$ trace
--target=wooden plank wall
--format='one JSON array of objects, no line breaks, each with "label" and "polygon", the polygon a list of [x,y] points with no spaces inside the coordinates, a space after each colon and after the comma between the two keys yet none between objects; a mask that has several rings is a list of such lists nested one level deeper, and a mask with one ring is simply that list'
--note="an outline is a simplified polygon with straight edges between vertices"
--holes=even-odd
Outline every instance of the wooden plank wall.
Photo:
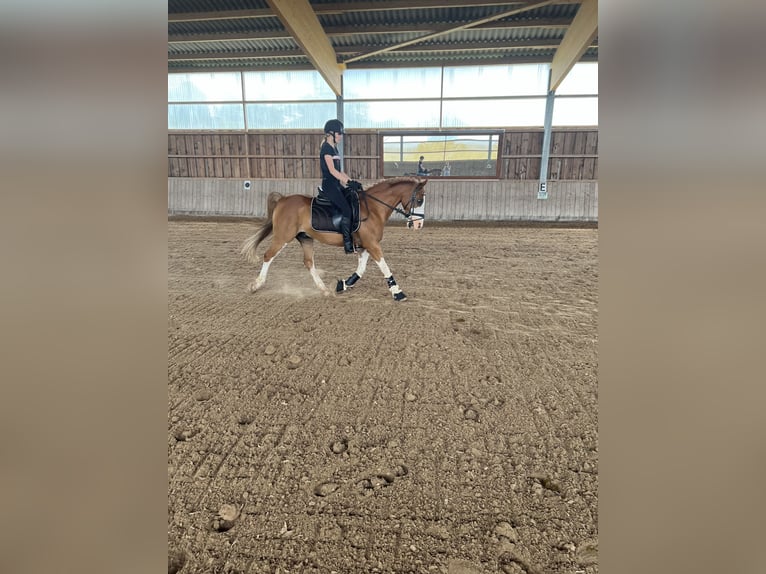
[{"label": "wooden plank wall", "polygon": [[[559,181],[549,184],[549,199],[537,200],[537,182],[533,180],[521,181],[495,180],[434,180],[428,182],[425,208],[427,220],[446,221],[533,221],[598,222],[598,181]],[[265,217],[268,193],[275,191],[284,194],[312,195],[317,183],[317,179],[253,179],[251,190],[245,190],[241,180],[214,178],[178,178],[168,178],[168,214],[175,214]],[[362,180],[363,185],[370,186],[376,180]],[[392,221],[402,220],[402,216],[394,214]]]},{"label": "wooden plank wall", "polygon": [[[297,131],[284,132],[265,131],[261,132],[171,132],[168,136],[168,177],[275,179],[307,179],[320,177],[318,153],[322,136],[320,131],[303,132]],[[552,130],[549,170],[549,180],[598,180],[598,129],[568,128]],[[506,128],[503,140],[500,170],[500,180],[539,180],[543,137],[543,129]],[[351,130],[344,141],[345,169],[350,176],[360,180],[376,180],[381,178],[379,157],[380,147],[379,135],[376,131]]]}]

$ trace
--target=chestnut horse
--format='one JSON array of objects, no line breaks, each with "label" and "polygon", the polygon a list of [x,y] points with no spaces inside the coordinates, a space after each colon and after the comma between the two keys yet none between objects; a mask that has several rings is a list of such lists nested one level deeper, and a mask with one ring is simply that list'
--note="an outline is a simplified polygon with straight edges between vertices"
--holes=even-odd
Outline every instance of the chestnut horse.
[{"label": "chestnut horse", "polygon": [[[405,300],[406,296],[398,286],[384,258],[380,244],[385,224],[394,211],[406,215],[411,225],[415,219],[418,225],[410,226],[416,229],[422,228],[423,213],[422,208],[425,196],[424,187],[428,179],[415,177],[398,177],[380,181],[364,192],[358,182],[350,182],[359,192],[361,225],[353,235],[355,245],[359,247],[357,270],[345,281],[338,280],[336,291],[341,292],[353,286],[364,273],[370,256],[377,263],[387,282],[388,287],[395,301]],[[273,233],[273,238],[263,257],[263,264],[257,278],[248,287],[253,293],[264,285],[271,262],[288,242],[295,239],[301,244],[304,255],[304,263],[318,288],[326,295],[330,293],[315,269],[313,240],[336,247],[343,247],[342,235],[338,232],[313,230],[311,220],[311,197],[300,195],[283,196],[273,191],[268,197],[268,219],[258,232],[244,242],[241,252],[251,262],[256,263],[255,251],[260,242]],[[414,207],[420,207],[420,213],[413,213]],[[400,203],[403,209],[397,208]]]}]

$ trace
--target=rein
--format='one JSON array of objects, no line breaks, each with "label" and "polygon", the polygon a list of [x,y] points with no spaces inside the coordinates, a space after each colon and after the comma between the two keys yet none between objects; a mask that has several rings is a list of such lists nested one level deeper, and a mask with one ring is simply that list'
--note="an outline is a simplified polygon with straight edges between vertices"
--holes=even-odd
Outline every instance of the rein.
[{"label": "rein", "polygon": [[[365,203],[368,197],[373,200],[384,205],[393,211],[397,212],[406,217],[412,219],[412,218],[425,219],[424,215],[413,214],[413,204],[415,203],[416,193],[414,189],[409,203],[409,213],[395,206],[392,206],[381,200],[371,195],[365,190],[361,190],[359,193],[364,195]],[[367,207],[369,213],[369,206],[368,208]]]}]

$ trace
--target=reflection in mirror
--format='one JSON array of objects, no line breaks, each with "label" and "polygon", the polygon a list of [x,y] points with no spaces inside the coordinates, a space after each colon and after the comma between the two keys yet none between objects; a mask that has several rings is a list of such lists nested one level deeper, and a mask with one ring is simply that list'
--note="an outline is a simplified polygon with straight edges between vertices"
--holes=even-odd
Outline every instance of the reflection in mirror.
[{"label": "reflection in mirror", "polygon": [[498,159],[501,132],[442,132],[438,134],[423,132],[419,133],[409,132],[393,134],[382,134],[383,158],[383,177],[410,175],[445,178],[468,178],[472,177],[489,178],[498,178]]}]

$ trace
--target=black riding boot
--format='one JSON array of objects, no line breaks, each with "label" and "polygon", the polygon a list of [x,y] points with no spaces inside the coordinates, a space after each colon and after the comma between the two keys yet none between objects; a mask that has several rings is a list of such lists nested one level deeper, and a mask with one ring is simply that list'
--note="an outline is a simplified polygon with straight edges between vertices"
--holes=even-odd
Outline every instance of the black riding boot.
[{"label": "black riding boot", "polygon": [[340,221],[340,230],[343,236],[344,249],[345,253],[355,253],[353,242],[351,227],[351,220],[343,216]]}]

